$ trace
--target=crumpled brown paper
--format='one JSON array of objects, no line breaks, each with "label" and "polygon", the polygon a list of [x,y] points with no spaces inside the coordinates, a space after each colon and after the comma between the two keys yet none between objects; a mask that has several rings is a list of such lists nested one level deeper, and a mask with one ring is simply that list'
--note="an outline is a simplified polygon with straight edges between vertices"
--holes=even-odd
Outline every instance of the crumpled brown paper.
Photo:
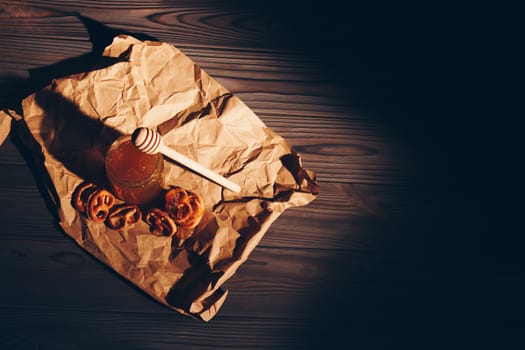
[{"label": "crumpled brown paper", "polygon": [[[300,158],[283,138],[273,132],[240,100],[217,82],[174,46],[159,42],[143,42],[129,36],[120,35],[103,51],[103,56],[122,59],[111,66],[54,80],[50,85],[23,100],[23,119],[35,142],[32,148],[41,152],[36,158],[41,159],[50,179],[49,190],[56,206],[61,226],[80,246],[160,302],[182,313],[208,321],[215,315],[229,294],[221,287],[248,257],[270,226],[286,208],[305,205],[314,199],[319,190],[314,173],[302,168]],[[164,189],[179,186],[199,193],[204,198],[206,213],[192,237],[179,248],[170,237],[153,237],[144,221],[125,231],[113,231],[78,214],[70,204],[73,191],[84,180],[106,185],[103,161],[108,147],[119,135],[132,133],[138,127],[152,127],[162,134],[167,145],[240,185],[241,193],[233,193],[165,158]]]},{"label": "crumpled brown paper", "polygon": [[11,129],[11,122],[12,122],[11,118],[10,113],[16,113],[13,111],[6,110],[8,111],[0,111],[0,145],[2,145],[4,141],[5,141],[9,134]]}]

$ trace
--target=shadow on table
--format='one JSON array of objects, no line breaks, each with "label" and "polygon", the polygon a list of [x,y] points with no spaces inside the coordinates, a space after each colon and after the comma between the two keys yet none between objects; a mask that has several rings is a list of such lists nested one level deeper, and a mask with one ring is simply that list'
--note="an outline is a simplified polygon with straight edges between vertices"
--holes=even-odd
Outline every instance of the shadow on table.
[{"label": "shadow on table", "polygon": [[[26,79],[12,75],[0,77],[0,108],[5,110],[10,109],[22,115],[21,100],[36,92],[34,101],[46,114],[40,129],[43,134],[50,128],[58,126],[60,130],[52,138],[46,137],[49,152],[71,171],[80,177],[98,183],[104,183],[105,179],[103,165],[104,155],[111,142],[119,136],[118,132],[83,114],[76,105],[58,93],[43,89],[55,79],[73,74],[104,68],[127,59],[123,58],[102,57],[101,54],[106,46],[110,44],[115,36],[122,34],[132,35],[142,40],[157,40],[143,33],[133,33],[112,28],[85,16],[77,15],[78,19],[84,24],[92,44],[92,51],[79,56],[66,59],[51,65],[28,70],[29,78]],[[48,207],[55,217],[58,200],[58,195],[54,193],[50,178],[43,164],[43,159],[40,145],[33,138],[30,131],[25,123],[13,122],[10,136],[34,174],[37,184],[46,201]]]},{"label": "shadow on table", "polygon": [[26,79],[14,76],[6,76],[0,77],[0,91],[5,91],[0,97],[0,108],[5,109],[12,109],[18,112],[21,111],[20,103],[24,98],[32,93],[41,89],[50,83],[53,79],[77,73],[103,68],[123,60],[120,58],[102,57],[101,54],[106,46],[110,44],[115,36],[122,34],[132,35],[140,40],[151,40],[156,41],[157,39],[146,34],[140,33],[134,33],[109,27],[88,17],[77,15],[78,19],[83,23],[88,33],[92,46],[92,51],[76,57],[69,58],[47,66],[29,69],[29,78]]}]

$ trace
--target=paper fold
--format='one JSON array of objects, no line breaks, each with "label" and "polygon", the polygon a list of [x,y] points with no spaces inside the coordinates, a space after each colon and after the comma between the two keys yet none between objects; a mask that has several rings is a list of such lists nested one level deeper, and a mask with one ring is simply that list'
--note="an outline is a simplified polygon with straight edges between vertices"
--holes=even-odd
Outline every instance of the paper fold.
[{"label": "paper fold", "polygon": [[[287,208],[305,205],[314,200],[319,189],[314,173],[302,168],[300,157],[284,139],[272,131],[238,98],[222,86],[174,46],[159,42],[143,42],[129,36],[119,36],[103,51],[103,56],[124,58],[111,66],[54,80],[50,85],[23,100],[23,122],[40,148],[37,158],[49,176],[49,187],[54,196],[58,216],[62,229],[84,249],[160,302],[181,313],[207,321],[217,313],[228,295],[221,287],[247,258],[279,215]],[[120,135],[129,134],[141,126],[154,128],[162,134],[166,145],[241,185],[241,193],[232,193],[169,160],[165,159],[164,189],[177,186],[199,193],[204,199],[206,210],[203,218],[193,235],[179,248],[171,238],[152,236],[144,221],[123,232],[113,231],[78,214],[70,204],[73,191],[85,179],[105,187],[106,181],[103,165],[105,154],[110,144]]]}]

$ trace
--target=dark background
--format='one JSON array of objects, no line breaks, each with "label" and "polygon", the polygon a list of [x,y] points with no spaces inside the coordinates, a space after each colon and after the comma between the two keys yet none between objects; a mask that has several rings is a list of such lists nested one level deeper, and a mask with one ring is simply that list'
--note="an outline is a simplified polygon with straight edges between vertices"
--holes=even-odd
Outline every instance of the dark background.
[{"label": "dark background", "polygon": [[[510,107],[514,94],[509,88],[513,77],[515,23],[512,9],[476,4],[386,4],[375,2],[365,4],[346,4],[333,1],[272,1],[262,4],[228,1],[202,7],[247,14],[228,24],[245,36],[223,36],[224,46],[293,51],[299,56],[314,58],[316,72],[324,71],[325,80],[338,86],[337,98],[342,104],[367,111],[370,120],[386,121],[400,143],[408,145],[403,170],[413,182],[396,189],[403,193],[405,186],[415,193],[415,200],[409,208],[398,212],[388,224],[376,219],[367,223],[379,237],[368,254],[387,247],[402,261],[391,270],[386,265],[377,284],[363,288],[358,304],[323,305],[332,293],[311,285],[312,313],[310,323],[296,331],[301,339],[294,347],[321,347],[347,341],[358,348],[391,348],[397,346],[420,348],[508,347],[517,345],[523,330],[521,215],[520,162],[518,116]],[[99,20],[91,16],[83,19],[92,35],[94,55],[87,53],[50,69],[36,70],[29,80],[4,73],[1,97],[2,107],[16,107],[20,98],[46,83],[53,74],[85,69],[114,33],[127,31],[165,40],[166,32],[146,29],[135,23],[123,26],[102,14]],[[51,5],[38,5],[60,16],[76,16],[75,11],[58,10]],[[200,44],[176,35],[170,39],[174,45]],[[356,282],[341,271],[339,287]],[[154,14],[148,21],[160,23],[167,18]],[[9,35],[9,22],[0,28],[2,35]],[[314,311],[329,315],[328,320],[317,319]],[[398,281],[404,284],[404,292],[396,294]],[[178,2],[160,2],[176,10]],[[296,223],[283,219],[281,229]],[[203,23],[213,23],[213,17],[204,17]],[[263,320],[278,325],[280,320]],[[179,345],[185,341],[176,339],[170,339]],[[242,310],[242,303],[232,308]],[[213,323],[207,330],[213,333]]]}]

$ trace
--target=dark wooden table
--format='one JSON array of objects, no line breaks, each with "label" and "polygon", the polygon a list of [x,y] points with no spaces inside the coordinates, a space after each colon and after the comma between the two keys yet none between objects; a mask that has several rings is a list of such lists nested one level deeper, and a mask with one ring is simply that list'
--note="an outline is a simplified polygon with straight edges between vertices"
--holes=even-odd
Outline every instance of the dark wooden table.
[{"label": "dark wooden table", "polygon": [[[82,70],[114,34],[125,32],[174,44],[250,107],[272,129],[286,138],[302,156],[304,167],[317,173],[322,193],[308,206],[287,210],[272,226],[250,258],[225,286],[231,293],[217,316],[208,323],[196,321],[161,306],[88,255],[61,231],[49,210],[17,139],[11,134],[0,147],[0,349],[81,349],[342,348],[371,349],[382,348],[450,348],[515,340],[523,326],[522,316],[501,317],[517,305],[500,296],[516,297],[515,288],[523,276],[511,259],[496,260],[497,240],[491,266],[482,273],[498,278],[498,289],[491,283],[479,283],[479,249],[483,243],[482,232],[493,230],[488,218],[497,213],[499,207],[488,209],[480,194],[493,170],[482,171],[481,161],[487,154],[476,149],[483,136],[465,132],[486,130],[467,113],[457,115],[453,109],[461,88],[447,80],[456,73],[441,39],[440,14],[412,16],[403,8],[350,5],[344,8],[335,1],[323,2],[266,1],[259,6],[240,1],[17,1],[1,0],[0,5],[0,108],[20,109],[19,100],[49,82],[50,77]],[[504,330],[502,339],[484,332],[487,315]]]}]

